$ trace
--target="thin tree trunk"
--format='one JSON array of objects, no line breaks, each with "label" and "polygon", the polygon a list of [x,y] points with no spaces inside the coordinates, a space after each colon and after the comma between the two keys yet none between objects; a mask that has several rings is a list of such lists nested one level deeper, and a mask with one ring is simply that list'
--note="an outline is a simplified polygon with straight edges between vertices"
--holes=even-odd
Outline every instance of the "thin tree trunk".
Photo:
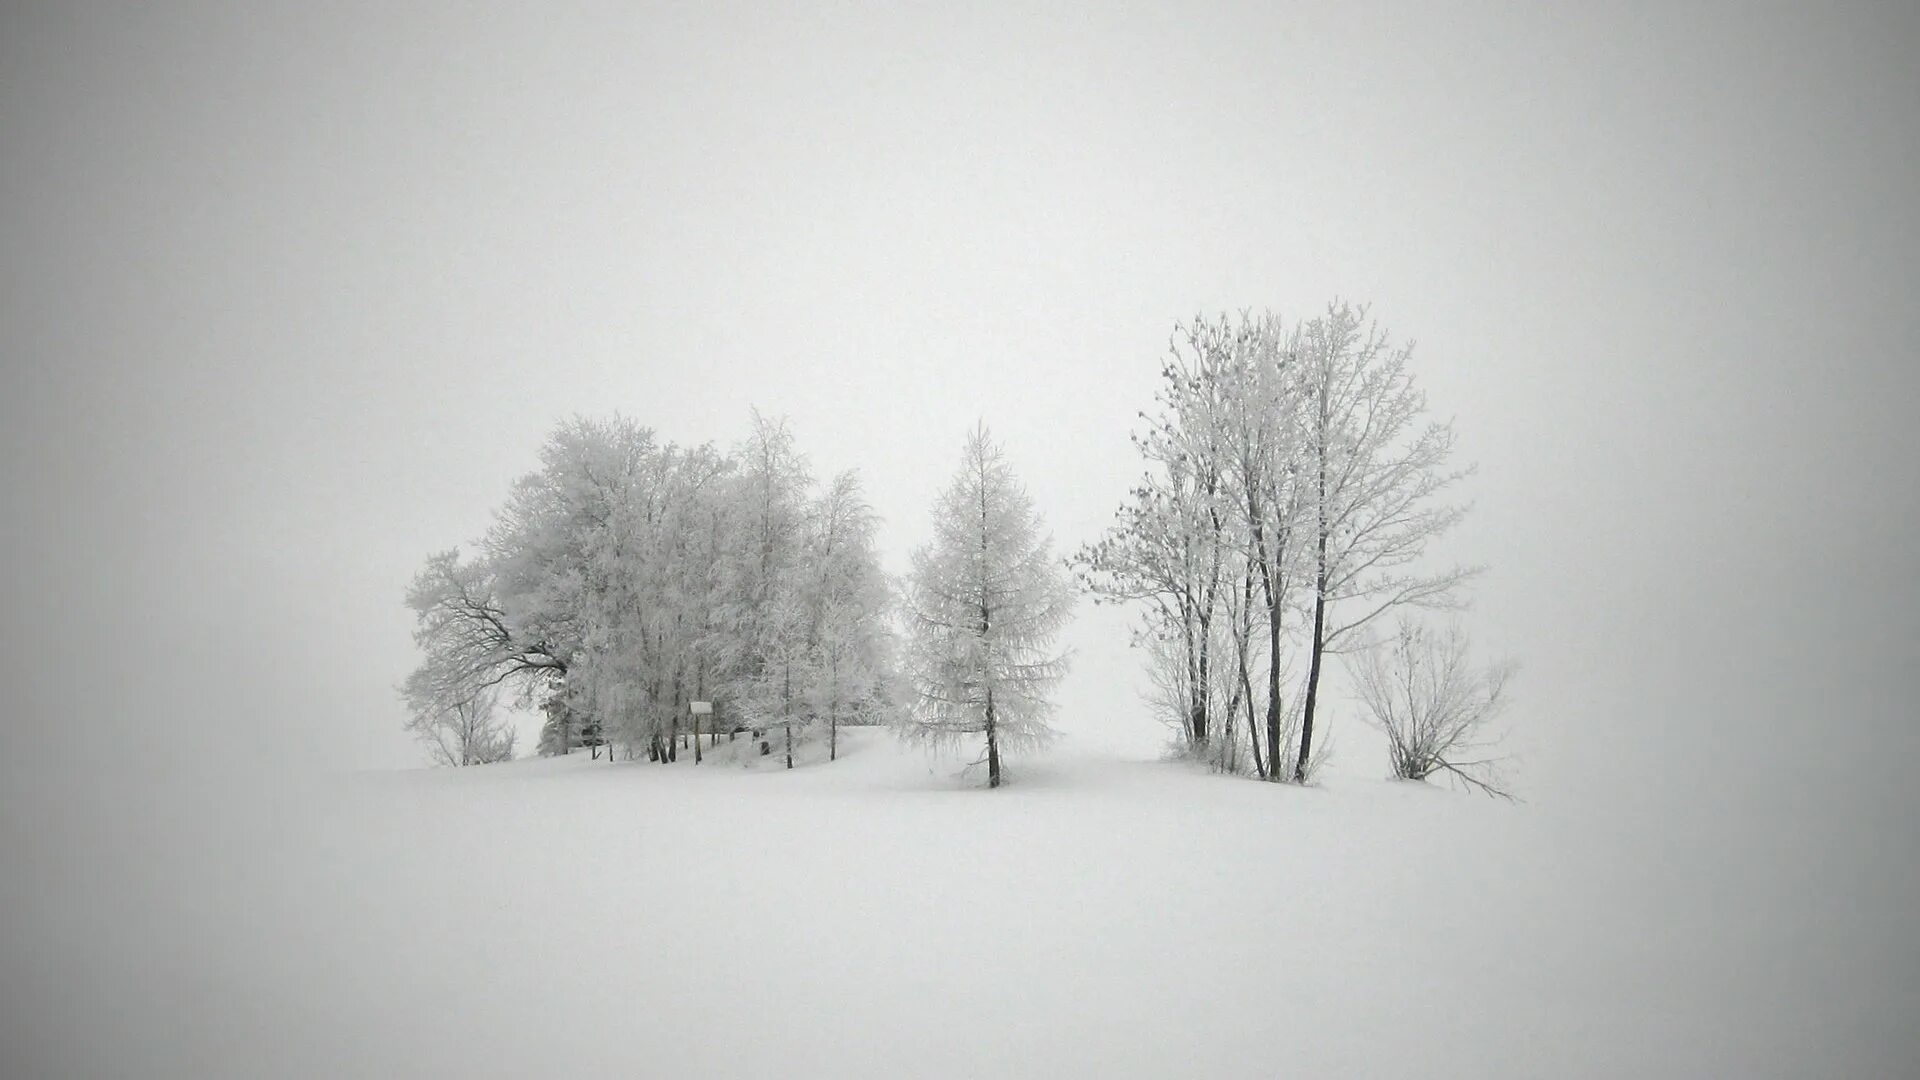
[{"label": "thin tree trunk", "polygon": [[1213,620],[1203,616],[1200,620],[1200,686],[1194,687],[1194,722],[1194,740],[1204,754],[1213,737],[1212,717],[1208,717],[1208,703],[1213,693],[1213,670],[1210,646],[1213,636]]},{"label": "thin tree trunk", "polygon": [[1187,694],[1185,728],[1183,732],[1188,741],[1188,751],[1197,756],[1201,749],[1199,732],[1204,723],[1198,689],[1200,684],[1199,665],[1199,650],[1195,636],[1195,615],[1189,596],[1182,592],[1179,609],[1182,638],[1183,660],[1187,682],[1184,689]]},{"label": "thin tree trunk", "polygon": [[1258,720],[1256,716],[1248,662],[1248,652],[1252,629],[1252,569],[1250,565],[1243,575],[1242,602],[1232,628],[1235,639],[1235,649],[1237,668],[1247,720],[1251,749],[1254,761],[1256,776],[1266,780],[1268,773],[1267,762],[1261,751]]},{"label": "thin tree trunk", "polygon": [[1210,658],[1209,653],[1210,619],[1204,616],[1199,619],[1198,678],[1192,692],[1192,737],[1195,748],[1204,755],[1208,747],[1210,734],[1209,727],[1208,704],[1210,693]]},{"label": "thin tree trunk", "polygon": [[1304,783],[1309,762],[1324,644],[1324,622],[1328,577],[1328,518],[1326,504],[1327,478],[1326,473],[1328,414],[1327,375],[1323,374],[1319,389],[1318,438],[1314,448],[1316,464],[1316,555],[1315,599],[1310,664],[1306,692],[1299,753],[1294,772],[1295,783]]},{"label": "thin tree trunk", "polygon": [[995,712],[991,687],[986,695],[986,733],[990,782],[990,789],[1000,787],[1001,781],[1000,759],[998,750]]},{"label": "thin tree trunk", "polygon": [[1263,779],[1267,779],[1269,775],[1267,762],[1262,753],[1259,726],[1254,710],[1254,699],[1251,687],[1250,676],[1243,653],[1239,667],[1239,672],[1245,704],[1251,748],[1255,766],[1256,775]]},{"label": "thin tree trunk", "polygon": [[1300,748],[1294,772],[1295,783],[1304,783],[1310,755],[1316,708],[1318,683],[1321,671],[1324,648],[1325,576],[1325,538],[1323,533],[1320,542],[1320,569],[1317,576],[1312,637],[1312,648],[1301,731]]},{"label": "thin tree trunk", "polygon": [[1280,712],[1282,705],[1280,690],[1280,669],[1282,616],[1277,604],[1270,604],[1269,617],[1269,642],[1268,699],[1266,717],[1269,758],[1275,764],[1268,772],[1268,779],[1278,781],[1285,777],[1279,762],[1280,746]]}]

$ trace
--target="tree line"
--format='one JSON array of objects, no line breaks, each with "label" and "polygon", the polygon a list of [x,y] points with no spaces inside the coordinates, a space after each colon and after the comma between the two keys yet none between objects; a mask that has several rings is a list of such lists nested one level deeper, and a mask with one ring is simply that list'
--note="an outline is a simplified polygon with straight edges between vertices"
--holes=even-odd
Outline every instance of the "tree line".
[{"label": "tree line", "polygon": [[[778,732],[790,768],[796,743],[821,738],[835,759],[840,724],[885,722],[930,743],[978,742],[990,787],[1002,783],[1002,754],[1041,747],[1051,738],[1052,692],[1067,663],[1054,644],[1078,593],[1136,607],[1156,705],[1183,752],[1224,771],[1304,784],[1326,754],[1315,738],[1329,657],[1345,657],[1365,717],[1387,734],[1393,774],[1417,780],[1439,774],[1504,795],[1481,738],[1502,703],[1509,667],[1474,669],[1458,625],[1431,631],[1407,612],[1456,606],[1474,567],[1428,567],[1426,545],[1460,521],[1452,424],[1431,421],[1410,369],[1411,346],[1394,343],[1362,308],[1337,302],[1315,317],[1291,324],[1270,313],[1194,319],[1175,328],[1154,409],[1133,439],[1146,469],[1104,536],[1060,560],[1028,495],[983,425],[969,435],[958,472],[933,505],[933,533],[902,582],[890,582],[877,563],[876,518],[853,471],[817,485],[785,422],[754,414],[748,437],[730,451],[660,443],[652,431],[624,419],[568,421],[548,438],[537,470],[519,480],[471,559],[451,550],[432,555],[407,592],[424,660],[403,686],[415,729],[438,761],[461,765],[511,756],[512,744],[490,706],[503,690],[546,711],[543,754],[585,745],[670,763],[689,740],[696,763],[702,752],[691,700],[713,702],[707,733]],[[1389,613],[1401,618],[1385,640],[1375,627]]]}]

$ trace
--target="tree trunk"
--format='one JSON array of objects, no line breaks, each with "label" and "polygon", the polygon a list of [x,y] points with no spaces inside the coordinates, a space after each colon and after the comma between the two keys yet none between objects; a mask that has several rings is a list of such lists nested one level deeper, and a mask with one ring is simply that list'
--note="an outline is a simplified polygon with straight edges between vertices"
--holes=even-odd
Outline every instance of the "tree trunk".
[{"label": "tree trunk", "polygon": [[1001,783],[1000,759],[998,750],[995,712],[992,692],[989,687],[986,698],[986,719],[985,726],[988,754],[990,789],[999,787]]},{"label": "tree trunk", "polygon": [[793,746],[792,725],[790,720],[785,726],[785,767],[789,770],[793,768]]},{"label": "tree trunk", "polygon": [[1210,736],[1208,710],[1210,691],[1210,658],[1209,653],[1210,619],[1204,617],[1199,620],[1198,673],[1197,681],[1191,692],[1191,711],[1192,741],[1195,749],[1203,755],[1207,751]]},{"label": "tree trunk", "polygon": [[1329,525],[1326,505],[1327,475],[1328,388],[1323,374],[1319,392],[1318,438],[1314,448],[1316,463],[1316,534],[1315,599],[1310,663],[1305,700],[1299,753],[1294,772],[1295,783],[1304,783],[1309,762],[1324,644],[1324,621],[1328,576],[1328,539]]},{"label": "tree trunk", "polygon": [[1242,602],[1230,628],[1234,636],[1237,671],[1245,712],[1256,776],[1265,779],[1268,774],[1268,767],[1261,750],[1259,724],[1256,714],[1248,661],[1252,629],[1252,569],[1250,564],[1244,572],[1242,587]]},{"label": "tree trunk", "polygon": [[694,752],[694,761],[696,765],[702,763],[702,754],[699,729],[700,723],[698,714],[694,714],[691,721],[692,727],[692,745]]},{"label": "tree trunk", "polygon": [[1187,751],[1197,756],[1201,748],[1197,735],[1202,723],[1202,706],[1197,691],[1201,683],[1199,672],[1199,650],[1195,635],[1195,618],[1191,602],[1187,595],[1183,594],[1180,599],[1180,615],[1184,666],[1187,680],[1185,691],[1187,695],[1185,728],[1183,732],[1188,741]]},{"label": "tree trunk", "polygon": [[668,761],[677,763],[677,755],[680,739],[677,713],[670,722],[668,745]]},{"label": "tree trunk", "polygon": [[[1276,782],[1284,779],[1284,771],[1280,762],[1281,744],[1280,711],[1282,707],[1280,679],[1282,614],[1278,604],[1270,604],[1269,617],[1269,656],[1268,687],[1269,697],[1266,716],[1268,756],[1272,766],[1268,771],[1268,779]],[[1272,595],[1281,595],[1277,590]]]},{"label": "tree trunk", "polygon": [[1316,708],[1318,683],[1321,671],[1324,646],[1325,580],[1325,539],[1323,533],[1320,543],[1320,569],[1317,576],[1310,664],[1303,712],[1299,753],[1294,772],[1295,783],[1304,783],[1310,755]]},{"label": "tree trunk", "polygon": [[1239,659],[1239,674],[1245,704],[1250,742],[1256,775],[1263,779],[1268,778],[1268,766],[1261,749],[1259,725],[1254,712],[1254,700],[1244,651]]},{"label": "tree trunk", "polygon": [[837,709],[830,716],[830,761],[837,761]]}]

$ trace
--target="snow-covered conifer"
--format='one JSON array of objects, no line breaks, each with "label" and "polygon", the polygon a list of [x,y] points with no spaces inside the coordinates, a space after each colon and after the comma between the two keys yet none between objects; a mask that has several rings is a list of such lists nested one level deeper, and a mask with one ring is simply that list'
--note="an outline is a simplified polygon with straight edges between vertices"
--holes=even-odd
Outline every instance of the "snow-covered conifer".
[{"label": "snow-covered conifer", "polygon": [[1052,738],[1050,692],[1066,670],[1066,657],[1052,646],[1071,613],[1073,591],[1070,577],[1053,555],[1031,500],[982,424],[969,435],[960,471],[935,503],[933,541],[916,551],[906,589],[907,667],[918,699],[904,733],[938,744],[984,735],[984,758],[991,788],[1002,782],[1001,753],[1045,745]]}]

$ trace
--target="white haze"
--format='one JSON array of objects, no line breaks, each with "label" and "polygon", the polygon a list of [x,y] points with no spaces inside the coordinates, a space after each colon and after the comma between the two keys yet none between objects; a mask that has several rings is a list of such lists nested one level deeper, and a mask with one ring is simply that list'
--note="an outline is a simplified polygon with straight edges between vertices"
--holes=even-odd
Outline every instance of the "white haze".
[{"label": "white haze", "polygon": [[[160,996],[140,949],[189,950],[164,913],[228,905],[203,871],[275,844],[254,825],[283,775],[417,765],[394,687],[415,661],[401,595],[428,552],[476,537],[542,437],[564,415],[618,410],[684,442],[738,439],[752,407],[789,418],[818,475],[860,468],[892,570],[926,534],[931,499],[983,418],[1065,550],[1098,534],[1139,467],[1128,440],[1178,317],[1255,306],[1308,316],[1337,294],[1418,341],[1414,366],[1435,411],[1456,421],[1476,509],[1437,557],[1487,564],[1469,625],[1488,654],[1514,655],[1512,716],[1524,824],[1510,865],[1606,885],[1592,918],[1649,932],[1730,935],[1702,955],[1765,957],[1734,973],[1799,1000],[1852,1005],[1873,1064],[1920,1062],[1920,18],[1912,7],[465,8],[72,5],[0,12],[0,429],[6,588],[1,1047],[54,1045],[91,1016],[89,987]],[[1080,744],[1147,756],[1156,739],[1124,616],[1082,608],[1060,725]],[[1337,769],[1373,778],[1385,767],[1341,700],[1331,715]],[[1663,929],[1663,913],[1724,911],[1727,921]]]}]

